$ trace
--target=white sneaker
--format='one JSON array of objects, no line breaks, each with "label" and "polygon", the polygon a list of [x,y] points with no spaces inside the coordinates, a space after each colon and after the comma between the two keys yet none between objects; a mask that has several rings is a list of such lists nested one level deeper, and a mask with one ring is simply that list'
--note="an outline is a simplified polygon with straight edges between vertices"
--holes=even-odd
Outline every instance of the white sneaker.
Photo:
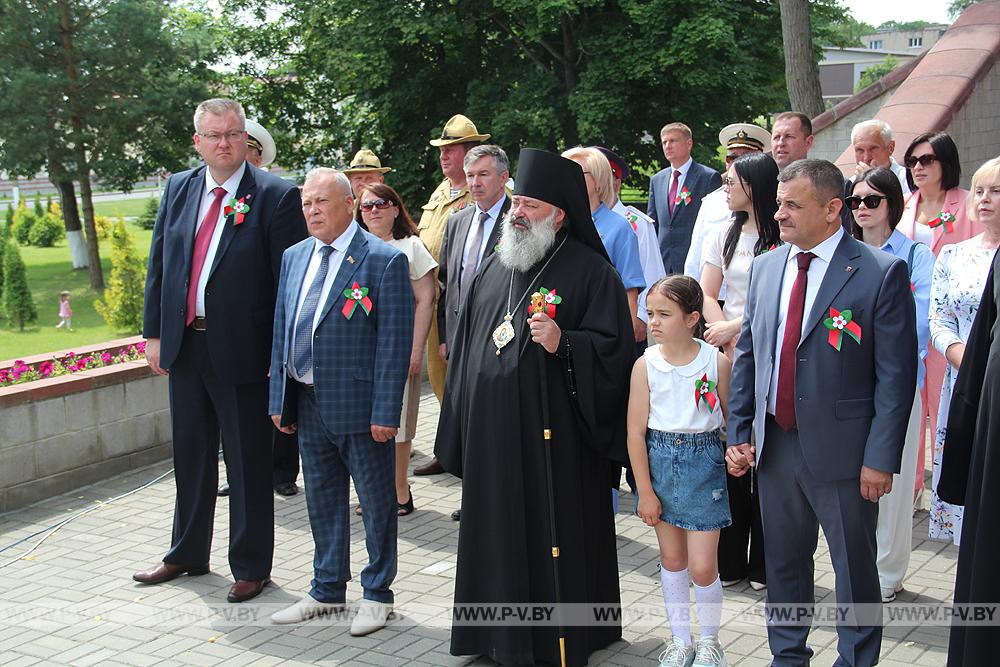
[{"label": "white sneaker", "polygon": [[350,632],[351,636],[362,636],[370,634],[384,627],[393,609],[392,604],[363,599],[360,604],[351,625]]},{"label": "white sneaker", "polygon": [[740,578],[739,579],[727,580],[721,580],[722,587],[726,588],[734,586],[740,583],[744,579]]},{"label": "white sneaker", "polygon": [[751,580],[750,581],[750,585],[753,590],[758,591],[763,590],[767,588],[767,584]]},{"label": "white sneaker", "polygon": [[323,616],[345,611],[345,603],[326,603],[315,600],[311,595],[307,595],[294,604],[271,615],[271,622],[275,624],[287,624],[303,622],[318,616]]},{"label": "white sneaker", "polygon": [[691,667],[695,657],[695,652],[693,647],[685,644],[681,639],[674,637],[664,650],[658,657],[660,667]]},{"label": "white sneaker", "polygon": [[727,665],[724,652],[715,637],[702,637],[696,642],[695,649],[695,657],[691,667],[725,667]]},{"label": "white sneaker", "polygon": [[880,587],[881,595],[881,599],[883,603],[889,603],[895,600],[897,592],[902,591],[902,585],[898,585],[893,587]]}]

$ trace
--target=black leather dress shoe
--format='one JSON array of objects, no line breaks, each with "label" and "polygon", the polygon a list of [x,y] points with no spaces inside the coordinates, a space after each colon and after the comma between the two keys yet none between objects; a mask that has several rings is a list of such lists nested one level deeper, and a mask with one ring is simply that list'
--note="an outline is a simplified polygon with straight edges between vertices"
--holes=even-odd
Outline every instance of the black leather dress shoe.
[{"label": "black leather dress shoe", "polygon": [[274,485],[274,492],[282,496],[295,496],[298,492],[298,486],[293,482],[282,482]]},{"label": "black leather dress shoe", "polygon": [[419,476],[423,476],[440,474],[446,471],[435,457],[427,464],[414,469],[413,474]]}]

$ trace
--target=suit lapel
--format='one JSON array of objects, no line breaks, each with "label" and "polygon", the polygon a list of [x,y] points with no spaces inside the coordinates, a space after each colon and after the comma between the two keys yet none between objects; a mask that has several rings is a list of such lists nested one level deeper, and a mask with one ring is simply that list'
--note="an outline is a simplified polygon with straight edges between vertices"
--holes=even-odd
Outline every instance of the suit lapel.
[{"label": "suit lapel", "polygon": [[[945,200],[942,210],[951,213],[956,216],[956,224],[958,211],[961,205],[961,195],[957,187],[946,191]],[[944,244],[945,238],[947,232],[946,225],[942,224],[934,229],[931,248],[934,254],[937,255]]]},{"label": "suit lapel", "polygon": [[[858,242],[845,234],[838,245],[831,260],[818,291],[806,322],[808,326],[804,329],[806,333],[800,341],[800,345],[805,341],[814,329],[824,320],[833,301],[850,279],[861,270],[856,260],[860,257]],[[851,304],[841,304],[842,307],[850,307]]]},{"label": "suit lapel", "polygon": [[475,210],[475,205],[462,210],[457,217],[457,230],[456,241],[457,245],[451,250],[451,257],[455,259],[454,266],[449,268],[459,280],[459,285],[461,282],[462,259]]},{"label": "suit lapel", "polygon": [[[242,225],[250,222],[249,218],[255,215],[253,198],[256,192],[256,184],[253,172],[254,167],[246,162],[246,168],[234,198],[239,199],[243,198],[250,208]],[[235,216],[228,216],[223,219],[224,227],[209,275],[210,280],[237,232],[237,227],[234,223]],[[224,205],[228,204],[228,200]]]},{"label": "suit lapel", "polygon": [[[678,188],[677,196],[686,188],[689,193],[693,193],[697,185],[698,175],[695,169],[696,163],[692,162],[686,175],[685,174],[684,180]],[[688,204],[681,203],[674,206],[673,215],[670,216],[671,221],[679,217],[683,211],[687,208]],[[668,198],[669,196],[669,184],[668,186]]]},{"label": "suit lapel", "polygon": [[767,326],[766,339],[769,346],[768,351],[770,360],[772,359],[776,348],[778,323],[780,312],[779,306],[780,302],[784,275],[792,245],[784,244],[781,248],[771,252],[780,253],[782,260],[774,270],[763,274],[763,283],[760,289],[761,296],[759,301],[764,309],[764,321]]},{"label": "suit lapel", "polygon": [[[493,253],[499,242],[502,229],[502,220],[509,210],[511,205],[511,200],[509,196],[505,195],[504,202],[499,212],[498,219],[495,221],[494,226],[488,239],[486,248],[483,255],[483,261]],[[482,266],[482,261],[479,265]]]},{"label": "suit lapel", "polygon": [[[342,260],[337,274],[332,285],[316,327],[319,327],[335,305],[339,308],[343,301],[343,293],[350,285],[352,279],[368,252],[368,242],[364,231],[359,227],[356,231],[353,239]],[[361,285],[361,287],[371,288],[371,285]]]},{"label": "suit lapel", "polygon": [[185,203],[179,220],[183,243],[183,254],[185,265],[185,275],[190,275],[191,264],[194,240],[199,220],[198,219],[201,204],[205,196],[205,181],[207,168],[203,168],[201,174],[191,179]]}]

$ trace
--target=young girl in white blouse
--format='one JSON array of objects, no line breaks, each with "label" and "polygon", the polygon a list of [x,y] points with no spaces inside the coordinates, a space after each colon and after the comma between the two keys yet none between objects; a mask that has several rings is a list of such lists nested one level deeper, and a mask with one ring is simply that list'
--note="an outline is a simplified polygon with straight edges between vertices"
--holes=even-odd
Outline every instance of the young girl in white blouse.
[{"label": "young girl in white blouse", "polygon": [[[717,667],[726,663],[718,638],[724,594],[718,572],[717,549],[720,529],[731,524],[721,432],[724,423],[732,363],[713,346],[701,340],[703,297],[698,281],[686,276],[672,274],[651,286],[646,299],[650,334],[658,344],[648,348],[633,368],[628,411],[628,448],[638,490],[637,514],[656,531],[660,552],[663,596],[673,637],[659,658],[662,667]],[[694,583],[700,638],[692,645],[689,606],[689,582]]]}]

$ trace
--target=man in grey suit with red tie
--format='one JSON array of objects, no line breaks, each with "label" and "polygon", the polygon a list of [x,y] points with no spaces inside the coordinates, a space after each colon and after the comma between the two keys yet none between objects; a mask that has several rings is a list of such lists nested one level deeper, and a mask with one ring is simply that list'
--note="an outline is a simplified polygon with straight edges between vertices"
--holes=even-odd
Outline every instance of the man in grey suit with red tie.
[{"label": "man in grey suit with red tie", "polygon": [[307,236],[297,186],[248,164],[244,113],[239,103],[225,98],[202,101],[194,115],[194,146],[207,165],[173,175],[165,186],[153,234],[147,272],[143,329],[148,364],[155,372],[169,376],[174,467],[177,488],[171,546],[162,563],[132,576],[143,584],[160,584],[184,574],[195,575],[208,573],[218,475],[217,455],[221,436],[231,490],[229,563],[236,581],[226,599],[238,603],[257,596],[269,580],[274,550],[271,433],[267,410],[267,380],[276,292],[283,250]]},{"label": "man in grey suit with red tie", "polygon": [[[814,554],[822,525],[835,571],[837,604],[848,614],[838,625],[838,666],[869,666],[878,662],[881,638],[880,587],[875,563],[877,500],[891,489],[893,472],[899,472],[906,426],[916,384],[916,341],[915,312],[906,263],[844,234],[840,224],[844,176],[827,161],[803,159],[789,165],[779,175],[777,215],[783,245],[754,259],[742,330],[736,349],[729,406],[727,468],[736,477],[756,465],[762,514],[766,564],[769,643],[775,666],[808,665],[813,652],[806,644],[814,602]],[[793,624],[781,620],[778,609],[790,610]]]},{"label": "man in grey suit with red tie", "polygon": [[674,122],[664,126],[661,131],[661,142],[664,155],[670,166],[656,174],[651,178],[647,214],[654,220],[666,275],[683,273],[694,227],[703,197],[722,186],[719,173],[694,161],[691,155],[693,140],[690,128],[682,123]]}]

